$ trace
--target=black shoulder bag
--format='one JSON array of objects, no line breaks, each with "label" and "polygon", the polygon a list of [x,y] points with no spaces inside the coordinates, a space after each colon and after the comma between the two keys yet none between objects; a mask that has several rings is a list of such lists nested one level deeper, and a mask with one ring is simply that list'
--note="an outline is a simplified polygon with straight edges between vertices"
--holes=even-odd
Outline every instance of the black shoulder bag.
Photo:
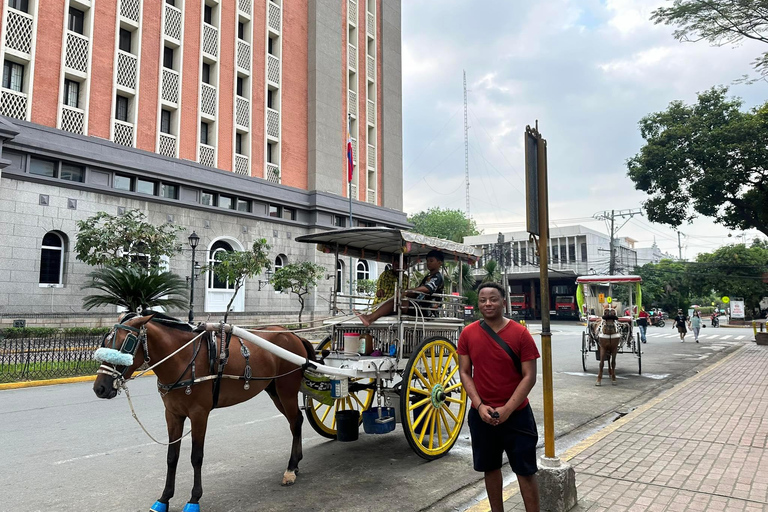
[{"label": "black shoulder bag", "polygon": [[521,361],[518,355],[514,353],[510,346],[489,326],[488,326],[484,320],[480,320],[480,327],[503,349],[509,356],[512,360],[518,372],[522,377],[522,366]]}]

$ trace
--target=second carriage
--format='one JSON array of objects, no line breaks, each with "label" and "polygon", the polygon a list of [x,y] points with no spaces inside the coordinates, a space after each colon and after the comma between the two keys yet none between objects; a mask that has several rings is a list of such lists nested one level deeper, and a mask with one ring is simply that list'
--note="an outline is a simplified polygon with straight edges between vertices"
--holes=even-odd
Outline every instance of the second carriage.
[{"label": "second carriage", "polygon": [[600,362],[599,337],[599,331],[602,317],[595,314],[589,307],[588,302],[593,301],[597,298],[597,294],[592,291],[592,286],[627,285],[629,289],[628,315],[619,316],[618,321],[621,338],[618,350],[618,354],[631,353],[636,357],[638,366],[638,374],[642,374],[642,347],[635,309],[640,310],[642,301],[641,277],[632,275],[591,275],[577,277],[577,300],[579,308],[586,320],[586,326],[582,336],[581,356],[583,370],[587,372],[587,362],[590,353],[594,353],[596,360]]},{"label": "second carriage", "polygon": [[[333,439],[340,437],[341,419],[347,422],[348,412],[357,411],[368,432],[383,433],[393,430],[397,422],[401,423],[408,443],[420,457],[431,460],[441,457],[453,447],[463,426],[468,397],[460,381],[457,350],[458,337],[464,326],[464,301],[461,294],[432,294],[432,300],[412,302],[415,315],[407,316],[399,305],[407,285],[403,280],[405,270],[424,260],[428,252],[438,249],[447,260],[458,263],[459,287],[462,281],[463,263],[475,263],[481,252],[470,246],[391,228],[349,228],[297,237],[297,241],[316,244],[319,251],[341,257],[350,257],[388,262],[399,261],[394,297],[395,314],[383,317],[367,327],[353,313],[357,298],[335,289],[331,300],[334,313],[347,312],[346,318],[327,320],[330,335],[316,347],[325,367],[337,368],[345,382],[333,381],[340,389],[331,401],[305,394],[305,412],[311,426],[322,436]],[[358,346],[348,348],[344,342],[358,336],[366,340],[370,347],[361,354]],[[343,281],[337,278],[335,288]]]}]

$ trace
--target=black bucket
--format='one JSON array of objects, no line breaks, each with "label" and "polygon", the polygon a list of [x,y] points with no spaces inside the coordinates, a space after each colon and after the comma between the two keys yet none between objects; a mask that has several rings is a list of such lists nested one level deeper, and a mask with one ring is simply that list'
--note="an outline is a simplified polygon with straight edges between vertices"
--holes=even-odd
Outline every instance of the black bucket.
[{"label": "black bucket", "polygon": [[353,410],[336,411],[336,416],[337,440],[343,442],[349,442],[358,440],[359,431],[360,415],[359,411]]}]

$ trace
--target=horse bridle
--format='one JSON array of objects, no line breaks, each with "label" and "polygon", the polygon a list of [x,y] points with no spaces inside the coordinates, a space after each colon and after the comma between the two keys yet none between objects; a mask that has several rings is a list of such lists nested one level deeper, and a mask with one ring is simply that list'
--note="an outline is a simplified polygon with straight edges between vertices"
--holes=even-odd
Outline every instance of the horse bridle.
[{"label": "horse bridle", "polygon": [[[110,348],[121,354],[127,354],[134,357],[140,344],[143,346],[145,361],[149,361],[148,347],[147,342],[147,331],[144,324],[139,329],[122,323],[134,317],[129,315],[119,323],[113,325],[113,327],[105,336],[101,344],[102,348]],[[116,390],[120,387],[120,383],[125,380],[126,373],[131,365],[116,365],[109,366],[102,363],[96,373],[110,376],[114,379],[113,386]],[[116,336],[120,329],[128,332],[119,350],[115,349]],[[106,346],[111,341],[111,347]]]}]

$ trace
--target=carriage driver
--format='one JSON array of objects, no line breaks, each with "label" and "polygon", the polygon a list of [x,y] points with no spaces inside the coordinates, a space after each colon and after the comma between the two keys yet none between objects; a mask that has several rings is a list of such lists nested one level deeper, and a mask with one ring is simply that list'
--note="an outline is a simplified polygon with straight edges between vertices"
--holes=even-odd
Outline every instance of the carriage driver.
[{"label": "carriage driver", "polygon": [[467,417],[471,434],[474,469],[484,473],[485,484],[492,512],[502,512],[504,508],[502,490],[502,454],[506,451],[512,470],[516,474],[526,512],[539,511],[539,491],[535,475],[537,471],[536,450],[538,435],[534,417],[527,398],[536,381],[536,359],[540,357],[535,342],[525,327],[504,317],[505,291],[498,283],[482,283],[478,290],[478,305],[484,321],[471,323],[461,333],[458,344],[460,379],[472,404]]},{"label": "carriage driver", "polygon": [[[429,301],[435,293],[441,294],[443,291],[443,277],[440,271],[443,263],[444,257],[443,253],[436,250],[432,250],[427,254],[426,265],[429,272],[421,281],[418,287],[414,289],[404,291],[404,296],[414,298],[418,301],[425,301],[423,302],[417,302],[422,311],[430,309],[432,305]],[[367,327],[380,318],[394,312],[394,297],[382,303],[375,311],[370,314],[357,314],[364,326]],[[414,308],[408,300],[404,300],[401,306],[405,314]]]}]

